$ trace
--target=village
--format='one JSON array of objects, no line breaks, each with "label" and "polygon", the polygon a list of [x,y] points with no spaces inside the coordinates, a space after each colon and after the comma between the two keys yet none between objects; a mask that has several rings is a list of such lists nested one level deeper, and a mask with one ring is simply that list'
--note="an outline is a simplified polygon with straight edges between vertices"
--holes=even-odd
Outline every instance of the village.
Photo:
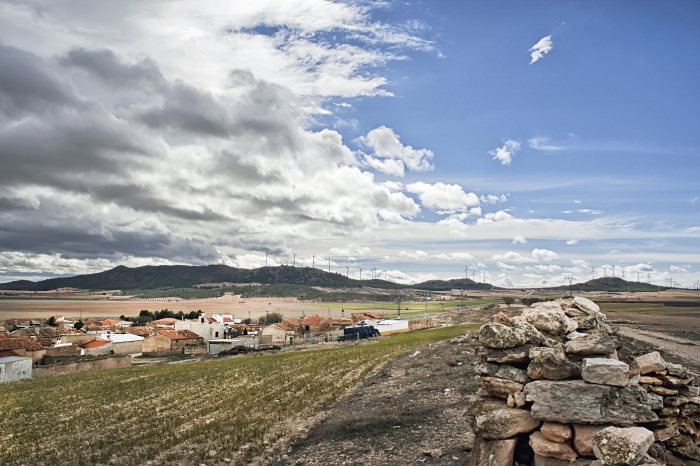
[{"label": "village", "polygon": [[57,314],[44,321],[24,318],[9,318],[0,327],[0,383],[77,372],[152,364],[179,358],[198,357],[206,358],[268,350],[277,351],[320,344],[339,343],[432,327],[433,323],[429,317],[406,319],[387,319],[382,315],[371,311],[353,312],[350,319],[314,315],[286,318],[280,313],[267,314],[256,321],[236,318],[228,312],[208,316],[200,311],[189,319],[169,317],[154,319],[145,311],[135,318],[73,320]]}]

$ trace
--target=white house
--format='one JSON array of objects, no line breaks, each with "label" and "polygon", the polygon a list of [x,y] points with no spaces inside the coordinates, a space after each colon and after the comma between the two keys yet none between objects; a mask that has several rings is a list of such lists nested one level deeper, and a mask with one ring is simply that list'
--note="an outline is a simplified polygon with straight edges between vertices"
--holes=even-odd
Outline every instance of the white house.
[{"label": "white house", "polygon": [[25,379],[29,379],[32,375],[32,358],[12,357],[8,357],[0,358],[0,383],[10,382]]}]

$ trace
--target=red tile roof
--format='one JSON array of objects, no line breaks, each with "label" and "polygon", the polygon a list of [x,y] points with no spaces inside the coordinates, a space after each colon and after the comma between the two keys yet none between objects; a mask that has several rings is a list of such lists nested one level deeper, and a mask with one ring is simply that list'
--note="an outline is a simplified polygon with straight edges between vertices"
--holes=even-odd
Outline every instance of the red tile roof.
[{"label": "red tile roof", "polygon": [[91,341],[81,346],[82,348],[87,349],[99,348],[109,343],[108,341],[99,339],[98,339]]},{"label": "red tile roof", "polygon": [[152,329],[149,327],[129,327],[125,329],[125,333],[126,333],[147,337],[145,336],[150,336],[152,333]]},{"label": "red tile roof", "polygon": [[157,332],[163,335],[172,340],[195,339],[199,339],[203,337],[189,330],[177,330],[179,331],[171,330],[162,330],[162,329]]},{"label": "red tile roof", "polygon": [[27,337],[0,337],[0,351],[7,350],[25,349],[29,351],[32,351],[44,349],[44,347],[39,343]]},{"label": "red tile roof", "polygon": [[111,319],[113,320],[108,319],[103,321],[102,320],[102,325],[105,326],[110,326],[119,324],[121,322],[118,320]]},{"label": "red tile roof", "polygon": [[315,315],[317,316],[309,316],[305,318],[303,324],[306,325],[319,325],[324,322],[327,318],[328,317],[321,316]]},{"label": "red tile roof", "polygon": [[174,325],[175,322],[178,322],[178,319],[172,318],[165,318],[161,319],[155,320],[152,322],[155,324],[163,324]]}]

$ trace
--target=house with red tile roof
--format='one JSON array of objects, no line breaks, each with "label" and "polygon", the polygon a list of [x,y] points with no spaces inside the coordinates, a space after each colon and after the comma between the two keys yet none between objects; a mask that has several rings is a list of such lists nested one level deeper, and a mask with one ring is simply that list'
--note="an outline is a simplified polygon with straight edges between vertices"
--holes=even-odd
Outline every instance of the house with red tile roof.
[{"label": "house with red tile roof", "polygon": [[19,337],[5,336],[0,338],[0,357],[7,357],[14,356],[31,358],[34,364],[38,364],[45,355],[46,353],[46,348],[36,341],[28,337]]}]

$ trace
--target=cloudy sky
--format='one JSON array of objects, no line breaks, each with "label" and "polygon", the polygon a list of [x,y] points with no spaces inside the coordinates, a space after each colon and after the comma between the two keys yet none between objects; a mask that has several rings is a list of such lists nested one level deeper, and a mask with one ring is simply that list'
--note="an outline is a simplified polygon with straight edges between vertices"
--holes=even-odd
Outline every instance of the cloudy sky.
[{"label": "cloudy sky", "polygon": [[578,281],[605,274],[669,285],[670,278],[689,288],[700,278],[700,86],[700,5],[697,1],[657,2],[393,2],[301,0],[215,1],[160,1],[0,0],[0,281],[95,272],[121,265],[222,263],[245,268],[277,264],[317,265],[354,276],[385,278],[403,283],[465,275],[503,286],[559,285],[572,275]]}]

